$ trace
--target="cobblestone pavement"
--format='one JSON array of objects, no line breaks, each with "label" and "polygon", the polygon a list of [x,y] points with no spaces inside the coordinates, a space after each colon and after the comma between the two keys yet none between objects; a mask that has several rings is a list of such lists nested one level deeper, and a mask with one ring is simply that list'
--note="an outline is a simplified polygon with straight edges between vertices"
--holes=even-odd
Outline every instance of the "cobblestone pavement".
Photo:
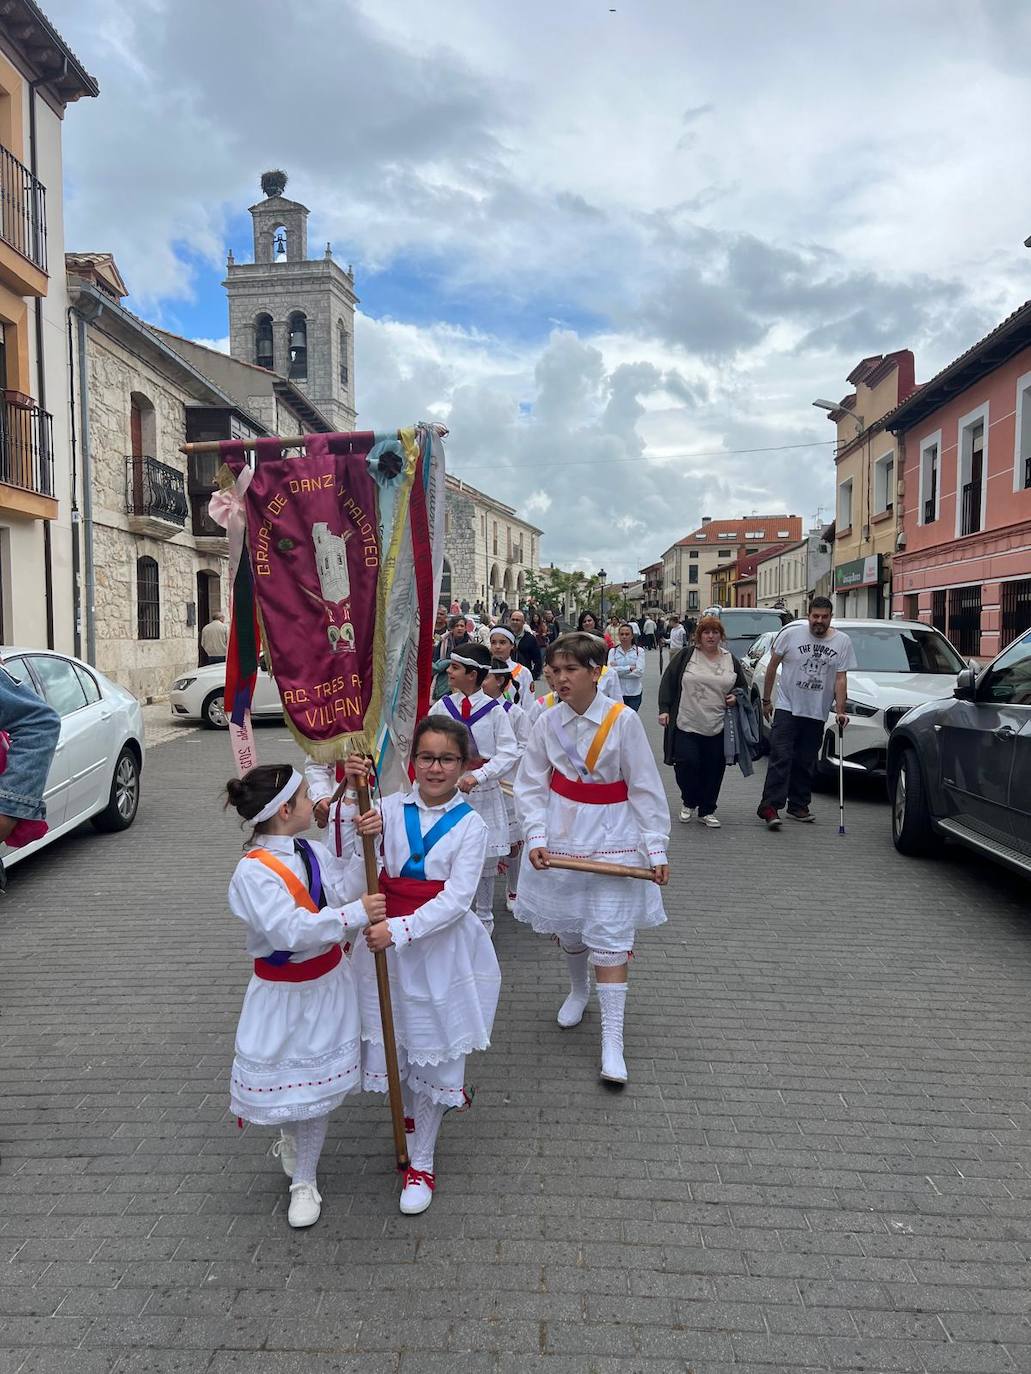
[{"label": "cobblestone pavement", "polygon": [[[668,925],[640,942],[628,1010],[629,1088],[612,1096],[596,1082],[598,1013],[565,1033],[553,1021],[563,990],[557,952],[499,914],[497,944],[506,977],[493,1050],[475,1062],[476,1107],[442,1127],[437,1198],[423,1218],[400,1217],[384,1106],[365,1101],[336,1113],[323,1159],[324,1219],[308,1233],[289,1232],[280,1167],[267,1156],[269,1133],[237,1129],[226,1113],[227,1066],[247,971],[240,932],[224,907],[240,831],[220,810],[219,787],[230,768],[224,737],[192,730],[150,754],[138,824],[121,837],[83,831],[15,869],[2,906],[0,1374],[279,1374],[642,1371],[1031,1371],[1031,1076],[1028,1063],[1031,950],[1024,886],[961,855],[936,863],[901,860],[890,847],[888,810],[874,788],[850,797],[847,837],[837,836],[836,798],[818,798],[819,824],[767,834],[753,818],[758,780],[727,779],[720,832],[675,825]],[[281,726],[258,730],[261,757],[296,757]]]}]

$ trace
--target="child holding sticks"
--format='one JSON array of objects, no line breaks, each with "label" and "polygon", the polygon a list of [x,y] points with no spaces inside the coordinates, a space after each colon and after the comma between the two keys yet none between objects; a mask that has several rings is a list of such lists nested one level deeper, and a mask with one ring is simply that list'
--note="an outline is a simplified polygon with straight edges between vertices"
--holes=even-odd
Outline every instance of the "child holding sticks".
[{"label": "child holding sticks", "polygon": [[[661,925],[666,919],[659,889],[668,881],[667,850],[670,826],[668,806],[645,730],[636,713],[600,694],[598,687],[604,643],[592,635],[576,632],[561,635],[546,652],[558,703],[541,714],[533,725],[516,781],[515,800],[531,867],[522,870],[514,915],[537,931],[556,937],[566,957],[571,989],[558,1013],[559,1026],[571,1028],[581,1021],[590,997],[589,964],[595,967],[602,1034],[601,1079],[619,1087],[628,1080],[623,1041],[628,961],[638,929]],[[550,855],[650,867],[655,883],[549,869]]]},{"label": "child holding sticks", "polygon": [[[414,731],[412,754],[416,786],[411,794],[394,793],[383,800],[381,891],[385,894],[387,919],[357,942],[352,960],[361,1004],[364,1090],[387,1091],[386,1067],[373,954],[387,950],[398,1058],[409,1136],[410,1166],[404,1177],[399,1209],[406,1215],[421,1214],[431,1203],[436,1182],[433,1153],[444,1112],[467,1107],[472,1099],[464,1078],[467,1053],[488,1048],[502,978],[491,940],[473,908],[486,857],[488,830],[459,788],[470,764],[470,731],[445,715],[424,717]],[[346,845],[353,847],[353,808],[346,812]]]},{"label": "child holding sticks", "polygon": [[480,644],[463,644],[451,656],[448,672],[450,693],[431,706],[430,716],[450,719],[465,727],[470,737],[468,766],[458,781],[458,788],[486,824],[488,835],[483,868],[474,907],[489,935],[494,931],[493,898],[499,858],[507,856],[510,848],[508,816],[499,783],[518,763],[519,752],[514,733],[499,699],[486,695],[482,689],[491,665],[490,651]]},{"label": "child holding sticks", "polygon": [[[240,1120],[282,1128],[274,1149],[291,1181],[288,1222],[294,1228],[311,1226],[319,1218],[322,1202],[315,1176],[331,1111],[360,1086],[361,1021],[350,961],[343,957],[342,940],[385,916],[386,902],[381,895],[361,895],[365,887],[364,868],[352,845],[340,860],[323,845],[298,838],[311,825],[313,808],[304,779],[288,764],[259,765],[226,784],[227,802],[254,828],[229,886],[229,909],[247,926],[247,951],[255,963],[237,1028],[230,1092],[231,1110]],[[372,836],[382,828],[378,814],[370,813],[357,824],[361,834]],[[364,776],[363,764],[347,762],[349,776]]]}]

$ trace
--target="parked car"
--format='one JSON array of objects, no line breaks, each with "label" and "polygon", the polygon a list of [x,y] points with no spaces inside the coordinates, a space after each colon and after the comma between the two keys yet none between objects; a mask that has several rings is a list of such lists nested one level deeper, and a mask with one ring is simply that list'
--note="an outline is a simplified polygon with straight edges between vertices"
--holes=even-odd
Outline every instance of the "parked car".
[{"label": "parked car", "polygon": [[907,714],[888,742],[888,784],[892,805],[892,835],[896,849],[906,855],[928,854],[948,839],[957,841],[1027,876],[1031,876],[1031,634],[1028,630],[984,669],[966,668],[959,672],[951,699],[931,702]]},{"label": "parked car", "polygon": [[31,687],[54,707],[61,718],[60,735],[44,792],[49,830],[41,839],[20,848],[0,847],[6,869],[90,819],[98,831],[121,831],[134,822],[140,801],[140,782],[145,756],[144,727],[140,705],[132,694],[89,665],[73,657],[50,651],[6,646],[0,650],[6,671]]},{"label": "parked car", "polygon": [[[756,666],[760,660],[771,651],[772,644],[779,632],[779,628],[775,630],[768,630],[758,637],[749,647],[744,655],[739,659],[744,677],[749,688],[752,686]],[[760,699],[762,684],[758,683]]]},{"label": "parked car", "polygon": [[757,638],[770,630],[775,634],[792,619],[790,613],[775,609],[761,608],[719,608],[718,613],[726,634],[726,645],[740,661]]},{"label": "parked car", "polygon": [[[858,666],[849,672],[847,710],[850,720],[844,732],[843,761],[845,771],[878,775],[886,773],[888,737],[899,722],[912,708],[949,696],[953,690],[957,673],[965,667],[964,662],[941,632],[917,621],[868,619],[836,621],[835,628],[847,634],[853,642]],[[838,768],[836,723],[833,712],[828,717],[820,758],[820,772],[825,776]],[[773,646],[754,665],[750,698],[760,716],[764,682]]]},{"label": "parked car", "polygon": [[[169,690],[170,711],[175,719],[200,721],[210,729],[228,729],[228,720],[224,708],[226,664],[218,663],[190,670],[174,681]],[[283,717],[282,704],[275,681],[263,668],[259,666],[250,715],[255,719]]]}]

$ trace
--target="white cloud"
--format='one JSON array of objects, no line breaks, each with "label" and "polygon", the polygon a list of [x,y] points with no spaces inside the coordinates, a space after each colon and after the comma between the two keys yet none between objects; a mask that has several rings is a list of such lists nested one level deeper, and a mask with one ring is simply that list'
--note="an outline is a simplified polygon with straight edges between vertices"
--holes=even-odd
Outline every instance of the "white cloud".
[{"label": "white cloud", "polygon": [[227,335],[217,338],[196,338],[192,341],[204,347],[227,354],[230,352],[230,337]]}]

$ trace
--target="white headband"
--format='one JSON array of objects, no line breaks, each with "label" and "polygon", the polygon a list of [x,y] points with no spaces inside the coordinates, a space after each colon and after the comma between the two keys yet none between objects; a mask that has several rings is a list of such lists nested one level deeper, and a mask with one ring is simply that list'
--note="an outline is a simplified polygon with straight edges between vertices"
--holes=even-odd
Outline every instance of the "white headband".
[{"label": "white headband", "polygon": [[516,664],[511,660],[507,660],[503,665],[493,666],[490,670],[491,674],[496,676],[513,675],[516,670]]},{"label": "white headband", "polygon": [[465,657],[453,652],[450,657],[450,661],[477,670],[482,670],[488,666],[478,660]]},{"label": "white headband", "polygon": [[491,636],[497,634],[501,634],[508,638],[513,645],[515,644],[515,635],[507,627],[499,626],[494,626],[490,632]]},{"label": "white headband", "polygon": [[260,812],[251,818],[251,823],[256,824],[262,823],[271,819],[275,816],[280,806],[292,798],[304,780],[301,774],[292,768],[288,781]]}]

